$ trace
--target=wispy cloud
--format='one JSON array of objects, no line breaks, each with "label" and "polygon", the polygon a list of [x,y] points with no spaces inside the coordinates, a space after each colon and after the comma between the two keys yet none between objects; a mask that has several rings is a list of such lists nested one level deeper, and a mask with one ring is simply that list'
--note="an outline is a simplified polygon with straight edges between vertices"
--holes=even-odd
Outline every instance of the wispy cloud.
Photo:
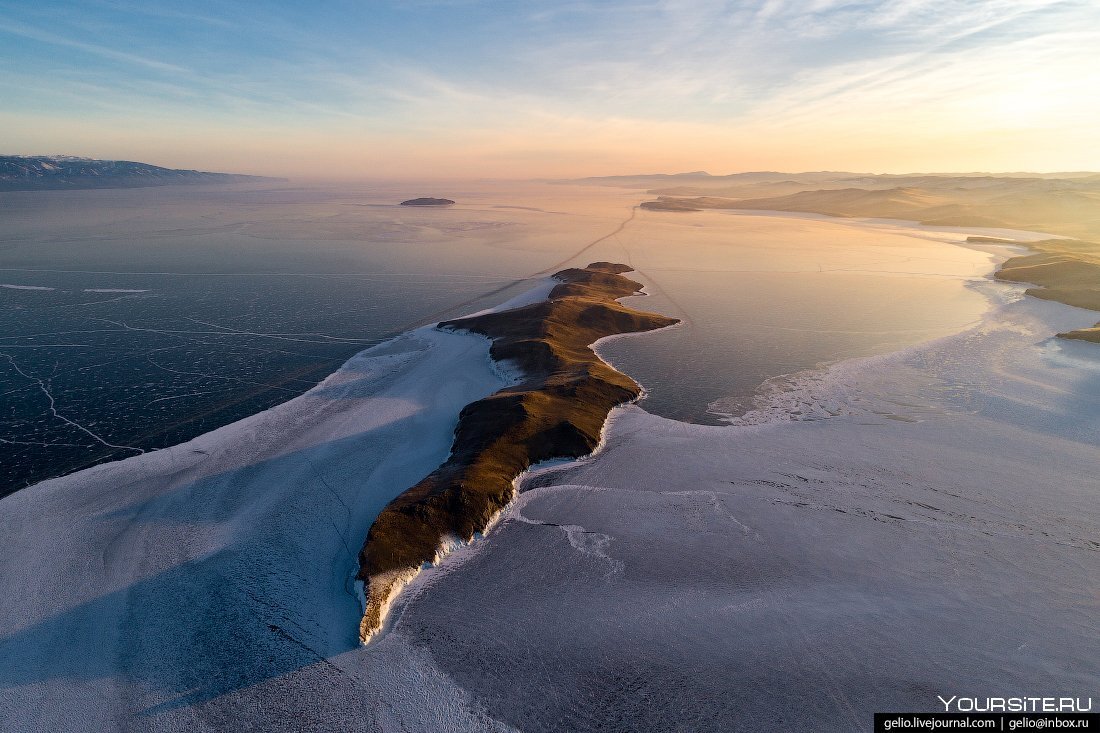
[{"label": "wispy cloud", "polygon": [[[598,159],[622,158],[629,143],[693,169],[707,150],[725,165],[736,165],[752,136],[787,136],[786,149],[857,151],[860,139],[876,149],[913,148],[933,134],[990,138],[1024,128],[1066,140],[1064,156],[1082,137],[1080,121],[1100,112],[1091,92],[1100,82],[1100,6],[1091,0],[625,0],[490,3],[473,0],[387,0],[307,6],[276,0],[250,16],[230,4],[105,0],[34,5],[0,0],[0,32],[11,39],[0,69],[10,112],[31,121],[37,114],[145,118],[151,135],[168,120],[186,120],[190,129],[246,138],[258,129],[277,131],[288,140],[332,139],[332,145],[364,147],[392,160],[416,150],[469,162],[474,154],[496,159],[511,150],[524,159]],[[13,139],[36,139],[37,131],[16,127]]]},{"label": "wispy cloud", "polygon": [[56,33],[32,27],[21,23],[0,18],[0,32],[56,46],[69,48],[102,58],[156,70],[177,73],[187,73],[188,70],[183,67],[119,50],[112,47],[68,38]]}]

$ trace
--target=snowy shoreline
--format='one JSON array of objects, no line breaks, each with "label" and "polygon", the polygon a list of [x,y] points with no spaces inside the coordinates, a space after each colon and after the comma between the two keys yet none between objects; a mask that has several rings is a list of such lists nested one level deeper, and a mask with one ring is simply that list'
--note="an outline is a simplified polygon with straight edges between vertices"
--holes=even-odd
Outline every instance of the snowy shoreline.
[{"label": "snowy shoreline", "polygon": [[[270,730],[297,730],[308,722],[351,730],[551,730],[561,722],[611,714],[651,729],[695,718],[696,729],[724,729],[734,718],[770,720],[757,701],[813,712],[817,730],[858,730],[871,707],[916,707],[934,691],[1026,689],[1044,674],[1066,695],[1100,682],[1087,664],[1100,650],[1087,619],[1098,610],[1077,592],[1100,584],[1094,535],[1099,370],[1089,344],[1058,344],[1049,332],[1096,319],[1092,312],[1016,296],[1022,287],[988,281],[990,308],[976,328],[890,354],[841,362],[778,394],[757,426],[695,426],[655,417],[634,404],[613,410],[594,455],[572,463],[537,467],[520,479],[527,489],[482,540],[457,550],[406,588],[395,607],[390,631],[365,648],[355,636],[363,604],[350,580],[372,514],[447,458],[459,409],[507,384],[513,376],[490,361],[486,338],[424,327],[362,352],[305,395],[175,447],[98,466],[24,489],[2,500],[0,582],[22,591],[0,601],[0,726],[6,730],[221,730],[249,723]],[[1014,648],[991,646],[969,615],[976,612],[1016,640]],[[650,674],[633,682],[643,697],[602,689],[640,663]],[[578,683],[589,675],[606,704],[589,709]],[[542,283],[497,310],[543,298],[553,283]],[[575,672],[542,664],[548,649],[574,660]],[[793,405],[820,420],[775,419]],[[505,655],[471,668],[471,653]],[[722,703],[700,711],[700,694]],[[1025,638],[1031,657],[1012,653]],[[907,647],[909,625],[923,635]]]},{"label": "snowy shoreline", "polygon": [[767,731],[793,729],[845,732],[869,729],[873,712],[935,709],[937,693],[1091,695],[1100,683],[1097,586],[1100,582],[1096,477],[1100,469],[1100,358],[1093,345],[1058,341],[1054,332],[1096,320],[1093,312],[1019,295],[1023,288],[988,280],[990,307],[980,323],[962,332],[881,356],[842,362],[816,374],[817,385],[797,385],[777,408],[818,414],[816,419],[767,419],[745,426],[695,426],[649,414],[636,404],[613,410],[595,456],[568,464],[538,467],[524,476],[524,491],[484,541],[458,551],[400,603],[390,641],[414,640],[458,688],[478,701],[493,725],[510,725],[528,732],[596,729],[611,722],[631,730]]},{"label": "snowy shoreline", "polygon": [[[460,409],[506,384],[492,367],[485,338],[424,327],[358,354],[323,382],[300,397],[177,446],[45,481],[6,497],[0,505],[0,536],[5,537],[0,584],[18,590],[0,602],[0,728],[7,730],[73,730],[114,728],[109,721],[187,700],[195,703],[297,668],[304,663],[355,648],[361,606],[352,586],[359,547],[374,516],[392,497],[445,460]],[[94,698],[102,716],[87,708]]]}]

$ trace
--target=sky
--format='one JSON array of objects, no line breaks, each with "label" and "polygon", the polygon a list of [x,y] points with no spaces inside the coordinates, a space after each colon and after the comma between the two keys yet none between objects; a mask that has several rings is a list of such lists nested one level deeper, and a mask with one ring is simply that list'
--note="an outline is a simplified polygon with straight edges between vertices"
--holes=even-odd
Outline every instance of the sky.
[{"label": "sky", "polygon": [[718,174],[747,170],[849,170],[871,172],[1100,170],[1100,0],[580,0],[485,2],[470,0],[207,1],[121,0],[0,0],[0,154],[65,154],[140,161],[175,167],[317,178],[556,177],[705,170]]}]

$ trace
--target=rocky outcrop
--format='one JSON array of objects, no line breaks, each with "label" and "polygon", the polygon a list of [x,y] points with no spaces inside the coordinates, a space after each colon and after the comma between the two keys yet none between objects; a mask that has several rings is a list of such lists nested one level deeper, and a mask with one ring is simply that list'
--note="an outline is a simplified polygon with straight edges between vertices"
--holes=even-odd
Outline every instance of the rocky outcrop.
[{"label": "rocky outcrop", "polygon": [[460,414],[450,458],[431,474],[393,500],[376,518],[360,554],[360,578],[365,584],[366,607],[359,634],[364,643],[381,628],[388,608],[396,594],[427,563],[434,563],[452,545],[473,540],[514,497],[514,479],[533,464],[552,458],[577,458],[594,451],[600,440],[603,425],[612,407],[637,399],[641,390],[633,380],[601,361],[589,346],[599,339],[611,335],[652,330],[677,323],[676,319],[635,310],[618,303],[616,299],[639,293],[641,285],[621,275],[630,267],[600,261],[585,268],[566,269],[553,276],[561,281],[544,301],[506,311],[490,313],[441,323],[440,328],[467,329],[492,339],[491,358],[517,366],[524,375],[519,383],[467,406]]}]

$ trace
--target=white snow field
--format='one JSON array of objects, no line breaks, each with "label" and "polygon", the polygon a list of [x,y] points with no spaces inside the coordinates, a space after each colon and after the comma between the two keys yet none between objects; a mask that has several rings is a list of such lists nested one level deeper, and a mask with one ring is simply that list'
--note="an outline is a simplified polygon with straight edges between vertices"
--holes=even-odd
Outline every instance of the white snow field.
[{"label": "white snow field", "polygon": [[[488,358],[488,341],[478,336],[422,328],[360,354],[327,380],[299,398],[176,447],[101,466],[36,485],[6,498],[0,508],[0,588],[0,731],[213,730],[241,729],[332,730],[370,729],[396,709],[416,715],[405,690],[430,691],[436,671],[417,671],[423,653],[403,647],[366,654],[357,646],[361,605],[354,583],[358,551],[374,516],[391,499],[446,459],[460,408],[506,384]],[[433,694],[441,705],[463,709],[457,692]],[[413,729],[432,729],[431,720],[420,720]],[[461,715],[448,711],[445,720],[461,721]]]}]

